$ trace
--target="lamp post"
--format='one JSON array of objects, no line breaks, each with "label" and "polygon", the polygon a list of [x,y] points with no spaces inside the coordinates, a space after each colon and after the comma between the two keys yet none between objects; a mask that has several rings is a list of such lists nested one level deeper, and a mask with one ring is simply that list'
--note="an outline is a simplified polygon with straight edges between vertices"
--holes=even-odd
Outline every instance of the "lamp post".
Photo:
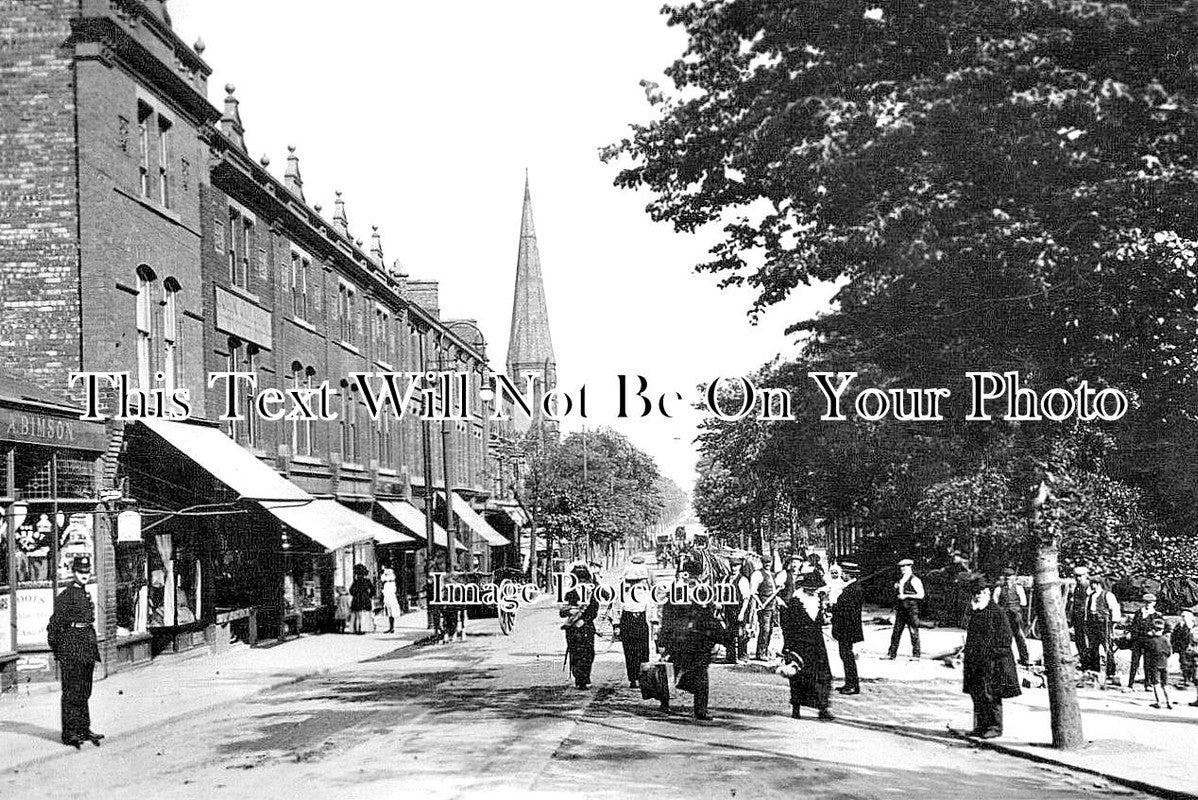
[{"label": "lamp post", "polygon": [[[449,397],[443,391],[441,399],[442,468],[445,496],[447,544],[447,552],[449,553],[447,570],[450,574],[454,571],[453,564],[456,553],[455,516],[452,505],[451,471],[450,464],[450,433],[448,425]],[[437,358],[437,372],[439,380],[444,370],[444,332],[438,335]]]}]

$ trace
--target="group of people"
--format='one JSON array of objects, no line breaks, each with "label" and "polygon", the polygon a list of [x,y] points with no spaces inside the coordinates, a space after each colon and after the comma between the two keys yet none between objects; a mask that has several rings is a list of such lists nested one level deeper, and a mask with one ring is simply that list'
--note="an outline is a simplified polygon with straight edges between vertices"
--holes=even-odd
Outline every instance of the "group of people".
[{"label": "group of people", "polygon": [[[356,564],[353,569],[354,579],[348,590],[340,586],[336,587],[336,601],[334,611],[334,631],[340,633],[350,632],[359,635],[375,631],[374,607],[375,603],[375,586],[369,577],[369,570],[365,564]],[[380,574],[381,591],[383,602],[383,612],[388,620],[387,633],[393,633],[395,621],[402,613],[398,595],[397,577],[391,566],[384,566]]]},{"label": "group of people", "polygon": [[[1108,682],[1117,684],[1115,651],[1122,645],[1131,651],[1127,687],[1133,689],[1143,665],[1143,687],[1154,692],[1153,707],[1171,709],[1172,703],[1168,693],[1168,660],[1175,652],[1179,657],[1182,687],[1194,682],[1198,656],[1198,629],[1193,608],[1181,609],[1179,621],[1171,627],[1157,606],[1157,594],[1148,591],[1141,596],[1141,605],[1133,614],[1125,615],[1118,600],[1102,578],[1085,567],[1076,567],[1073,580],[1066,589],[1066,615],[1077,650],[1079,669],[1096,679],[1103,673]],[[1189,705],[1198,706],[1198,698]],[[1121,628],[1124,636],[1117,636]]]}]

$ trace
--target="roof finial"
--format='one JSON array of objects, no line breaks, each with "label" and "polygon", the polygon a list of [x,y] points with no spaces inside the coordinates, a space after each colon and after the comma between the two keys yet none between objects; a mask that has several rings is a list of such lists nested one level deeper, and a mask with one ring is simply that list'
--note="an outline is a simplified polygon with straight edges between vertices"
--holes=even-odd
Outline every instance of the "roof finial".
[{"label": "roof finial", "polygon": [[235,86],[231,82],[225,85],[226,95],[224,103],[224,111],[220,121],[221,131],[240,149],[244,152],[246,150],[244,138],[244,130],[239,111],[239,102],[235,96]]},{"label": "roof finial", "polygon": [[390,272],[391,276],[398,281],[404,280],[409,276],[403,264],[399,259],[394,259]]},{"label": "roof finial", "polygon": [[197,55],[202,55],[206,48],[206,44],[204,42],[202,38],[197,38],[196,42],[194,43],[193,48]]},{"label": "roof finial", "polygon": [[302,185],[302,180],[299,169],[299,160],[295,153],[296,149],[295,145],[287,145],[288,152],[287,163],[284,176],[284,180],[286,187],[302,201],[304,201]]},{"label": "roof finial", "polygon": [[377,225],[372,225],[371,254],[380,269],[385,269],[385,265],[379,230]]},{"label": "roof finial", "polygon": [[349,237],[347,215],[341,191],[337,190],[335,193],[335,209],[333,219],[334,227],[344,236]]}]

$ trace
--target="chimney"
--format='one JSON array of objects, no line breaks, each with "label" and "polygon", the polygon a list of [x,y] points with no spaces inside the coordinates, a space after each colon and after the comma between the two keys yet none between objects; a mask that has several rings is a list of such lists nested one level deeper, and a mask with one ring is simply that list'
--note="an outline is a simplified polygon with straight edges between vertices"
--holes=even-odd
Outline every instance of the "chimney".
[{"label": "chimney", "polygon": [[407,281],[408,297],[411,302],[421,307],[439,320],[438,282],[434,280],[416,280],[410,279]]}]

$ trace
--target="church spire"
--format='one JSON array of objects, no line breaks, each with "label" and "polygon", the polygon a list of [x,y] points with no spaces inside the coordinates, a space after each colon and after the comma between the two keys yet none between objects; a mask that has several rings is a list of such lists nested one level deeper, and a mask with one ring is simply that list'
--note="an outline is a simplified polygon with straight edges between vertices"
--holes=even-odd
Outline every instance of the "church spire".
[{"label": "church spire", "polygon": [[556,363],[552,343],[540,261],[533,219],[531,196],[526,172],[512,316],[507,355],[508,376],[522,388],[523,373],[534,372],[543,379],[545,387],[552,388],[555,383]]}]

